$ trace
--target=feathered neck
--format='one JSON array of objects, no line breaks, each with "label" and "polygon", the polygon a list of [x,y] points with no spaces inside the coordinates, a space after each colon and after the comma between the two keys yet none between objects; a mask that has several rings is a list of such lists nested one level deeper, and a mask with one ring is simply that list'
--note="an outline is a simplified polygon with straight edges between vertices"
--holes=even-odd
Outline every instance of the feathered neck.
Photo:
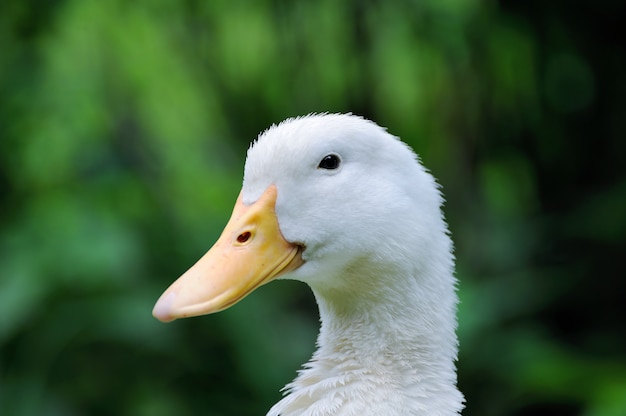
[{"label": "feathered neck", "polygon": [[[368,286],[367,290],[349,289],[327,289],[311,284],[319,306],[321,323],[317,350],[293,382],[285,387],[287,395],[269,411],[268,416],[379,415],[393,416],[422,415],[435,416],[458,415],[463,406],[463,397],[456,387],[455,361],[457,352],[454,281],[452,273],[445,269],[414,272],[393,270],[381,279],[382,270],[368,266],[351,272],[352,276],[342,276],[344,281],[363,282]],[[374,282],[387,282],[383,286]]]}]

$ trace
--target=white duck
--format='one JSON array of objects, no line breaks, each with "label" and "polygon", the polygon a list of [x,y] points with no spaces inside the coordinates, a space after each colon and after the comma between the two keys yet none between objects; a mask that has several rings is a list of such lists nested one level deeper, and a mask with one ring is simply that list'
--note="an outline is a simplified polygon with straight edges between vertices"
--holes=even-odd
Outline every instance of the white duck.
[{"label": "white duck", "polygon": [[218,241],[196,264],[169,287],[156,304],[153,313],[161,321],[212,313],[229,307],[261,285],[279,277],[300,280],[311,286],[319,306],[321,322],[317,351],[286,389],[286,396],[269,411],[268,416],[374,415],[378,416],[413,415],[458,415],[463,407],[463,397],[456,387],[455,361],[457,354],[455,276],[451,242],[441,211],[442,198],[437,185],[410,148],[376,124],[353,115],[325,114],[289,119],[261,134],[248,151],[243,186],[230,220]]}]

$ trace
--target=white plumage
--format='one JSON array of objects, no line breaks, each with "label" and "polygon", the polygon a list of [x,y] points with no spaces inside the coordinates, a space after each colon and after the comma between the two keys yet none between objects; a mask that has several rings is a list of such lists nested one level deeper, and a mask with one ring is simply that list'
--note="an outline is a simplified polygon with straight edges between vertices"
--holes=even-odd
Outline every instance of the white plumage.
[{"label": "white plumage", "polygon": [[[312,288],[319,306],[321,323],[317,350],[293,382],[286,387],[286,396],[269,411],[268,416],[458,415],[463,407],[463,397],[456,387],[455,359],[457,355],[455,278],[452,245],[441,211],[442,198],[435,180],[422,166],[409,147],[374,123],[353,115],[323,114],[286,120],[262,133],[248,151],[241,198],[244,207],[255,206],[271,188],[275,187],[275,215],[282,236],[287,243],[297,247],[301,262],[255,282],[252,288],[241,289],[235,300],[208,307],[206,302],[192,310],[178,300],[183,290],[172,286],[155,307],[155,316],[163,320],[212,312],[229,306],[258,286],[278,276],[303,281]],[[337,166],[320,164],[327,155],[334,155]],[[241,227],[233,234],[241,238]]]}]

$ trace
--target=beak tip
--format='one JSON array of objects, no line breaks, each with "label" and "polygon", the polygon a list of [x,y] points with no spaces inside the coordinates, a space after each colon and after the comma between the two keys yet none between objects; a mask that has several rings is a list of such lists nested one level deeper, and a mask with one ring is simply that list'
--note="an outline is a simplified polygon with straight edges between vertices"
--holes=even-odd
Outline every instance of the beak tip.
[{"label": "beak tip", "polygon": [[165,294],[161,296],[155,305],[152,312],[153,316],[162,322],[170,322],[176,319],[172,313],[172,307],[176,296],[176,292],[171,292]]}]

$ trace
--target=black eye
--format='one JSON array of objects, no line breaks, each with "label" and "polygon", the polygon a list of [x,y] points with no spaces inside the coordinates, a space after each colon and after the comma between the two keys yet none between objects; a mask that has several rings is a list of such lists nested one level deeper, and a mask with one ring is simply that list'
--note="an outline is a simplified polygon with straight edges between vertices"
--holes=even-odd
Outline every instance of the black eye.
[{"label": "black eye", "polygon": [[341,161],[340,160],[339,156],[338,156],[334,154],[329,154],[324,157],[320,162],[318,166],[318,168],[320,168],[330,170],[337,169],[339,166]]}]

